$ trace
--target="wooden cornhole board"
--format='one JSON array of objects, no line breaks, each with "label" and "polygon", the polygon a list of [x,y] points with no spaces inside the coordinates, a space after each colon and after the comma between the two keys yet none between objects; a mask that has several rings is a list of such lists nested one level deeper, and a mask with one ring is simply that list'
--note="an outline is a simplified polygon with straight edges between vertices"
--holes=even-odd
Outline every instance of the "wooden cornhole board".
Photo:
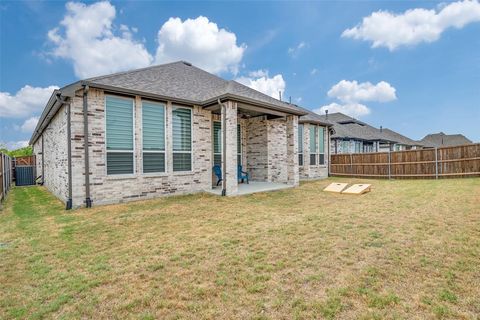
[{"label": "wooden cornhole board", "polygon": [[348,184],[346,183],[332,183],[326,187],[323,191],[330,192],[340,193],[346,188]]},{"label": "wooden cornhole board", "polygon": [[371,184],[355,184],[341,192],[344,194],[362,194],[370,191],[371,189]]}]

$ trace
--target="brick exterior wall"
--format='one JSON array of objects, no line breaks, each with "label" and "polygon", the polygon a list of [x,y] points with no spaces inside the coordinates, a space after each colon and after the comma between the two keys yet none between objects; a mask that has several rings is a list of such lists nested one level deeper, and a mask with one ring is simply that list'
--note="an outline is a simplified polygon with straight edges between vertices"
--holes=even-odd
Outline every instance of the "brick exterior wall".
[{"label": "brick exterior wall", "polygon": [[[163,195],[182,194],[202,191],[211,187],[212,167],[211,155],[212,151],[211,128],[211,112],[196,106],[192,108],[193,123],[192,132],[192,156],[193,164],[192,171],[188,173],[173,172],[171,131],[172,103],[167,103],[166,107],[167,119],[166,124],[167,142],[166,146],[167,172],[156,174],[143,174],[141,116],[141,99],[136,96],[134,105],[135,123],[135,149],[134,153],[135,171],[133,175],[106,176],[105,116],[105,97],[104,92],[100,90],[90,89],[88,95],[89,113],[88,111],[89,130],[90,192],[94,205],[112,203],[151,198]],[[72,140],[73,204],[75,208],[84,205],[85,197],[84,152],[82,99],[79,95],[72,103]]]},{"label": "brick exterior wall", "polygon": [[[44,151],[44,171],[43,176],[44,186],[57,197],[64,202],[68,199],[68,185],[67,130],[67,115],[66,107],[62,107],[52,119],[47,129],[43,131]],[[42,136],[33,144],[33,152],[36,156],[36,168],[37,176],[42,175]]]},{"label": "brick exterior wall", "polygon": [[[143,174],[141,97],[134,97],[134,163],[135,169],[132,175],[106,175],[105,105],[105,93],[101,90],[90,88],[88,93],[89,159],[90,197],[94,205],[124,202],[168,195],[191,193],[203,191],[212,188],[213,144],[213,119],[220,119],[210,111],[196,106],[192,108],[192,172],[173,172],[172,155],[172,103],[166,102],[166,172],[157,174]],[[249,172],[251,180],[279,182],[297,185],[299,180],[297,146],[298,116],[291,116],[286,119],[267,120],[263,117],[245,119],[238,115],[236,102],[227,102],[227,192],[234,195],[237,190],[237,123],[241,124],[242,140],[242,158],[244,169]],[[62,201],[66,201],[68,192],[66,109],[62,107],[44,132],[45,146],[45,186]],[[86,197],[85,174],[85,162],[83,116],[83,93],[80,89],[71,100],[72,197],[74,207],[84,206]],[[41,159],[41,138],[33,145],[37,159]],[[37,162],[37,171],[41,173],[41,161]]]},{"label": "brick exterior wall", "polygon": [[257,118],[248,119],[246,127],[247,146],[246,150],[247,160],[247,167],[251,180],[256,181],[268,181],[269,177],[268,168],[268,150],[267,146],[268,140],[267,128],[268,121],[260,117],[255,117]]},{"label": "brick exterior wall", "polygon": [[322,165],[310,165],[310,136],[309,131],[312,125],[305,123],[303,124],[304,130],[303,137],[304,135],[303,154],[304,154],[303,159],[304,159],[303,166],[299,166],[300,179],[306,180],[313,179],[320,179],[328,177],[329,154],[328,145],[330,135],[328,129],[329,128],[325,128],[324,144],[325,156],[325,163]]}]

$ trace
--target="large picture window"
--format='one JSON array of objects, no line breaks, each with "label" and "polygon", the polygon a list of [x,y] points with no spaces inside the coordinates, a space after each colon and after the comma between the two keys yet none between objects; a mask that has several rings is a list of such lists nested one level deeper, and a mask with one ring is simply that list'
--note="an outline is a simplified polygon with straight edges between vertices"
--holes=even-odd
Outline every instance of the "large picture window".
[{"label": "large picture window", "polygon": [[133,99],[114,96],[106,96],[105,100],[106,120],[106,141],[107,175],[126,174],[134,174],[134,155],[133,114]]},{"label": "large picture window", "polygon": [[[221,165],[222,159],[222,137],[221,122],[217,121],[213,121],[213,138],[214,146],[213,144],[214,154],[214,165]],[[237,124],[237,164],[240,165],[242,164],[242,139],[241,128],[240,124]]]},{"label": "large picture window", "polygon": [[299,166],[303,166],[303,124],[299,124],[298,127],[298,160]]},{"label": "large picture window", "polygon": [[242,139],[241,128],[240,124],[237,124],[237,165],[242,165]]},{"label": "large picture window", "polygon": [[325,129],[324,127],[318,126],[318,164],[320,165],[324,165],[325,163]]},{"label": "large picture window", "polygon": [[172,126],[173,156],[172,163],[173,161],[173,171],[192,171],[192,110],[189,108],[174,106],[172,113]]},{"label": "large picture window", "polygon": [[310,165],[316,165],[317,163],[317,146],[318,148],[317,139],[317,126],[313,125],[310,125],[309,131],[310,143]]},{"label": "large picture window", "polygon": [[145,101],[142,101],[142,115],[143,149],[143,173],[154,173],[165,172],[165,106],[164,104]]},{"label": "large picture window", "polygon": [[221,122],[217,121],[216,120],[213,124],[213,136],[214,146],[213,145],[214,152],[214,165],[221,165],[222,159],[222,147]]}]

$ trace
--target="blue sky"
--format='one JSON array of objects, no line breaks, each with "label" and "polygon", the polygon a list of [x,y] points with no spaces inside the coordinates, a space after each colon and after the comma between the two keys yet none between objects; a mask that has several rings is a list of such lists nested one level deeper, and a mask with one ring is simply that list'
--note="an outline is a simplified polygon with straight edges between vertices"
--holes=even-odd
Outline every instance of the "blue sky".
[{"label": "blue sky", "polygon": [[176,60],[186,60],[228,79],[235,79],[274,96],[281,90],[286,99],[318,112],[342,110],[376,126],[388,127],[417,140],[431,132],[462,133],[474,141],[480,141],[480,3],[476,1],[448,2],[421,1],[277,2],[153,2],[115,1],[103,3],[89,2],[84,3],[3,1],[0,5],[0,142],[11,147],[22,145],[28,139],[51,91],[84,77]]}]

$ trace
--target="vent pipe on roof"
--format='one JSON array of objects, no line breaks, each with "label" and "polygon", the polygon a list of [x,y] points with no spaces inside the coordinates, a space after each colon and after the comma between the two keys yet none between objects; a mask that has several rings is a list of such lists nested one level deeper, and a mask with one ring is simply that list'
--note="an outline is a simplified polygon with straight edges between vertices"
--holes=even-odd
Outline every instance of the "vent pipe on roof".
[{"label": "vent pipe on roof", "polygon": [[289,98],[289,104],[291,104],[291,95]]},{"label": "vent pipe on roof", "polygon": [[328,110],[329,109],[325,110],[326,119],[328,120]]},{"label": "vent pipe on roof", "polygon": [[380,126],[380,132],[383,132],[383,128],[384,127]]},{"label": "vent pipe on roof", "polygon": [[279,100],[282,101],[282,94],[280,90],[279,93]]}]

